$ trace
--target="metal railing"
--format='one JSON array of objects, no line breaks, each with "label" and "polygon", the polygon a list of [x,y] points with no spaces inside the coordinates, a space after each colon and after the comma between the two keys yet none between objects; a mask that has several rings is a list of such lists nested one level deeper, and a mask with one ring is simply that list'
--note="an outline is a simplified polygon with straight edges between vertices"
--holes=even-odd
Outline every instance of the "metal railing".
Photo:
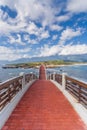
[{"label": "metal railing", "polygon": [[5,82],[0,84],[0,111],[8,104],[19,91],[21,91],[22,87],[26,86],[24,85],[30,82],[29,81],[36,79],[38,78],[34,75],[36,74],[25,74],[27,75],[20,76],[9,80]]},{"label": "metal railing", "polygon": [[7,82],[1,84],[0,87],[0,110],[2,110],[5,106],[5,105],[9,103],[14,96],[22,89],[22,78],[24,77],[21,76],[16,78],[15,78]]},{"label": "metal railing", "polygon": [[37,79],[37,76],[36,75],[32,73],[33,74],[26,74],[25,77],[25,84],[32,80]]},{"label": "metal railing", "polygon": [[61,74],[54,73],[49,75],[48,74],[48,79],[54,80],[60,84],[63,89],[65,89],[77,99],[77,101],[87,108],[87,84],[77,80],[66,75],[65,73]]},{"label": "metal railing", "polygon": [[62,84],[62,75],[60,74],[55,74],[55,79],[61,86]]},{"label": "metal railing", "polygon": [[87,108],[87,84],[86,84],[82,82],[67,76],[65,77],[66,83],[65,89],[69,91],[78,101],[78,102],[82,104]]},{"label": "metal railing", "polygon": [[62,85],[62,75],[60,74],[54,73],[50,73],[49,75],[48,73],[47,79],[50,80],[54,80],[58,82],[58,83]]}]

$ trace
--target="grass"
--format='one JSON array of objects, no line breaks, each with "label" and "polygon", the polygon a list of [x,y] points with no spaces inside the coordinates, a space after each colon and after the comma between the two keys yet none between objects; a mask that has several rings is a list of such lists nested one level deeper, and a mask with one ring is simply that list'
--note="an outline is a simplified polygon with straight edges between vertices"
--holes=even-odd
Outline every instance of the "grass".
[{"label": "grass", "polygon": [[45,66],[49,66],[53,65],[51,66],[64,65],[71,65],[77,62],[72,62],[60,60],[50,60],[48,61],[34,62],[22,63],[14,64],[10,64],[6,65],[7,67],[20,68],[32,68],[40,66],[42,64],[47,65]]}]

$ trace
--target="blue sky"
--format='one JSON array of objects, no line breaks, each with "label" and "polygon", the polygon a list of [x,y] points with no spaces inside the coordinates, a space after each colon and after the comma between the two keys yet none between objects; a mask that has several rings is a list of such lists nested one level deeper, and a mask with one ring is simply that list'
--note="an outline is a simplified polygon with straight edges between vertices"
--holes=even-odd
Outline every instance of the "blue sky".
[{"label": "blue sky", "polygon": [[87,0],[46,0],[42,1],[40,0],[13,0],[15,1],[9,0],[3,0],[1,1],[0,2],[0,60],[14,60],[22,58],[41,57],[45,56],[60,55],[85,54],[87,54]]}]

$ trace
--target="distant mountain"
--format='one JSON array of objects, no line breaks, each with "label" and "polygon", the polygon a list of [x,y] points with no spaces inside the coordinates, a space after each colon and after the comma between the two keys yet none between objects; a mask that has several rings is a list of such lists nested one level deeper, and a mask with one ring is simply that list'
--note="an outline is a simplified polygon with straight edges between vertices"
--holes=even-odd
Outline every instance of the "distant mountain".
[{"label": "distant mountain", "polygon": [[82,54],[84,55],[58,55],[46,57],[37,57],[29,58],[25,58],[19,59],[15,61],[12,61],[12,63],[17,63],[30,62],[40,61],[53,60],[59,60],[70,61],[83,62],[87,62],[87,54]]},{"label": "distant mountain", "polygon": [[84,55],[69,55],[62,57],[66,59],[65,60],[73,61],[82,62],[87,62],[87,54],[82,54]]},{"label": "distant mountain", "polygon": [[1,66],[2,65],[5,64],[9,64],[20,63],[33,62],[37,61],[41,61],[54,60],[60,60],[69,61],[82,62],[87,62],[87,54],[82,54],[84,55],[58,55],[46,57],[39,57],[27,58],[23,58],[13,61],[8,62],[10,61],[0,61]]},{"label": "distant mountain", "polygon": [[0,60],[0,66],[4,65],[9,63],[9,61],[4,60]]}]

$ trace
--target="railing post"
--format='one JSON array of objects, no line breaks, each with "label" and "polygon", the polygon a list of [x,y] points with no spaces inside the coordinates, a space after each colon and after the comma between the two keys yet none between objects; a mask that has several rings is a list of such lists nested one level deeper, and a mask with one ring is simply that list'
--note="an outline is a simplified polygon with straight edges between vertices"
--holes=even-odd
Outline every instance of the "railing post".
[{"label": "railing post", "polygon": [[8,97],[9,103],[11,99],[10,92],[11,90],[9,85],[8,90]]},{"label": "railing post", "polygon": [[66,86],[66,80],[65,79],[66,73],[62,73],[62,86],[64,90]]},{"label": "railing post", "polygon": [[51,78],[51,74],[49,72],[49,81]]},{"label": "railing post", "polygon": [[50,74],[50,81],[51,79],[51,72]]},{"label": "railing post", "polygon": [[23,76],[22,81],[22,89],[25,85],[25,74],[26,73],[22,72],[18,75]]},{"label": "railing post", "polygon": [[34,79],[33,72],[32,74],[32,81]]},{"label": "railing post", "polygon": [[26,83],[25,82],[25,73],[23,73],[22,85],[22,87],[24,87]]},{"label": "railing post", "polygon": [[79,97],[78,102],[80,102],[81,98],[80,100],[81,96],[81,86],[79,86]]},{"label": "railing post", "polygon": [[30,72],[31,76],[30,80],[32,81],[33,79],[33,74],[34,73]]},{"label": "railing post", "polygon": [[53,74],[53,79],[55,82],[55,71]]}]

